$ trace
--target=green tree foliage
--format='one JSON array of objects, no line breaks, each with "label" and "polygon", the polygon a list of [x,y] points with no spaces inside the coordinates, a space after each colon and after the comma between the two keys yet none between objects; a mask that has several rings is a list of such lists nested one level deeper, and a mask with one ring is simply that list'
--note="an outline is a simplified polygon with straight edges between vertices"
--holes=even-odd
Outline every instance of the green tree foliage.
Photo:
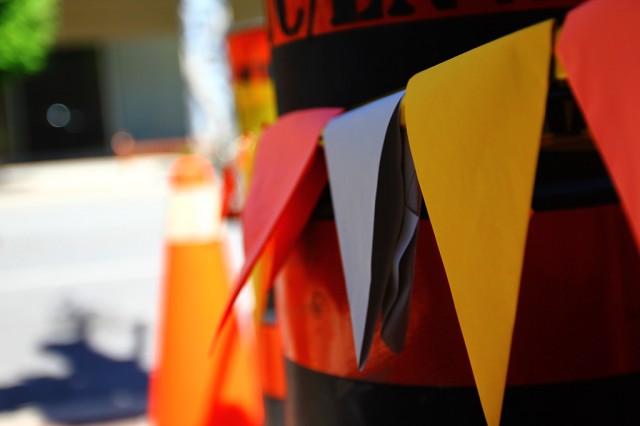
[{"label": "green tree foliage", "polygon": [[58,18],[58,0],[0,0],[0,75],[4,76],[20,74],[29,74],[37,72],[45,66],[47,55],[54,41]]}]

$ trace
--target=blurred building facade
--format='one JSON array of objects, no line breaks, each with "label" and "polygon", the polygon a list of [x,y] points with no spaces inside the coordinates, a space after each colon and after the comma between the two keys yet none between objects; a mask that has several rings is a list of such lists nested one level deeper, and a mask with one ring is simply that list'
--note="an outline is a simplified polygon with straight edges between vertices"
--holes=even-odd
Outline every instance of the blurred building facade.
[{"label": "blurred building facade", "polygon": [[[123,130],[128,132],[137,140],[173,138],[184,138],[188,131],[188,114],[185,98],[185,89],[179,63],[180,31],[179,0],[60,0],[60,23],[56,45],[51,53],[47,68],[40,74],[14,81],[3,90],[5,117],[2,117],[8,130],[8,148],[4,149],[2,161],[28,161],[102,155],[111,154],[111,138],[114,133]],[[261,0],[235,0],[229,2],[232,10],[233,27],[262,19],[263,9]]]},{"label": "blurred building facade", "polygon": [[115,131],[126,130],[136,139],[152,139],[185,136],[185,111],[182,82],[178,65],[179,23],[177,12],[179,0],[60,0],[60,25],[55,48],[51,53],[47,68],[39,74],[16,81],[5,92],[6,118],[10,139],[9,161],[25,161],[103,155],[111,152],[110,140]]}]

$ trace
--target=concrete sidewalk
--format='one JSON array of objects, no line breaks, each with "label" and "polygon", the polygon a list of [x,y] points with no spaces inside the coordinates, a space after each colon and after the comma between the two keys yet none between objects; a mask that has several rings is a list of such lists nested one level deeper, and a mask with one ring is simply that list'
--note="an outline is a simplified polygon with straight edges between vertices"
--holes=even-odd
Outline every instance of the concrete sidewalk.
[{"label": "concrete sidewalk", "polygon": [[138,191],[146,191],[163,187],[166,183],[167,172],[171,163],[178,157],[173,154],[160,154],[118,158],[110,157],[0,165],[0,195],[2,199],[2,206],[6,206],[6,201],[21,198],[33,201],[50,201],[59,198],[86,196],[93,194],[102,194],[106,191],[113,193],[128,194]]},{"label": "concrete sidewalk", "polygon": [[[41,415],[34,409],[27,408],[13,413],[0,415],[0,426],[64,426],[58,424],[50,423],[43,419]],[[100,423],[94,423],[85,426],[148,426],[149,424],[145,418],[137,418],[120,421]]]},{"label": "concrete sidewalk", "polygon": [[[95,351],[116,362],[140,355],[139,361],[148,372],[152,364],[163,269],[164,223],[168,192],[167,173],[176,155],[148,155],[124,159],[104,158],[46,162],[0,166],[0,345],[0,390],[10,389],[32,378],[50,377],[63,379],[70,374],[70,363],[57,354],[42,351],[45,345],[69,339],[69,321],[63,310],[69,306],[91,315],[88,342]],[[0,426],[51,426],[36,409],[22,409],[16,412],[0,413]],[[132,330],[139,325],[145,326],[144,347],[137,349]],[[104,425],[138,426],[147,424],[143,418]]]}]

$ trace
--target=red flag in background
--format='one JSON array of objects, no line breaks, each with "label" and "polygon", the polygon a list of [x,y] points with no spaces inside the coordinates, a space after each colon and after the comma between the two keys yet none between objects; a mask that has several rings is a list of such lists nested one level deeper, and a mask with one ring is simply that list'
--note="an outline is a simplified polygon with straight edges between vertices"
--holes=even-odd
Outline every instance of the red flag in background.
[{"label": "red flag in background", "polygon": [[[251,186],[247,198],[242,217],[246,260],[238,276],[234,282],[232,293],[219,323],[216,336],[219,336],[232,311],[234,303],[258,260],[262,257],[265,261],[269,277],[266,282],[270,285],[294,243],[306,224],[327,182],[326,169],[323,156],[318,145],[318,139],[329,120],[342,112],[341,108],[319,108],[297,111],[284,115],[272,126],[265,131],[257,149]],[[269,288],[261,288],[260,292],[265,293]],[[265,300],[262,296],[258,300]]]}]

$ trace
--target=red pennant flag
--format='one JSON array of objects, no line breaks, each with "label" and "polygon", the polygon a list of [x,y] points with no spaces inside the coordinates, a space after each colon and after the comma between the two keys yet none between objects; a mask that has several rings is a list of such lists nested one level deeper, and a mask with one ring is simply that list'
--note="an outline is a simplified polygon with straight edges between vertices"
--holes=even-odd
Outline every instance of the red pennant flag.
[{"label": "red pennant flag", "polygon": [[268,269],[271,282],[284,262],[288,253],[307,222],[327,182],[326,169],[323,156],[318,144],[318,139],[329,120],[342,112],[341,108],[319,108],[293,112],[282,116],[274,125],[267,129],[261,138],[256,155],[251,185],[242,217],[246,260],[233,286],[232,294],[228,301],[217,330],[217,337],[230,315],[235,301],[257,262],[267,247],[270,252]]},{"label": "red pennant flag", "polygon": [[557,48],[558,55],[565,68],[571,87],[587,121],[619,194],[623,208],[629,220],[637,244],[640,248],[640,127],[637,122],[640,108],[640,0],[591,0],[570,12],[565,22]]}]

